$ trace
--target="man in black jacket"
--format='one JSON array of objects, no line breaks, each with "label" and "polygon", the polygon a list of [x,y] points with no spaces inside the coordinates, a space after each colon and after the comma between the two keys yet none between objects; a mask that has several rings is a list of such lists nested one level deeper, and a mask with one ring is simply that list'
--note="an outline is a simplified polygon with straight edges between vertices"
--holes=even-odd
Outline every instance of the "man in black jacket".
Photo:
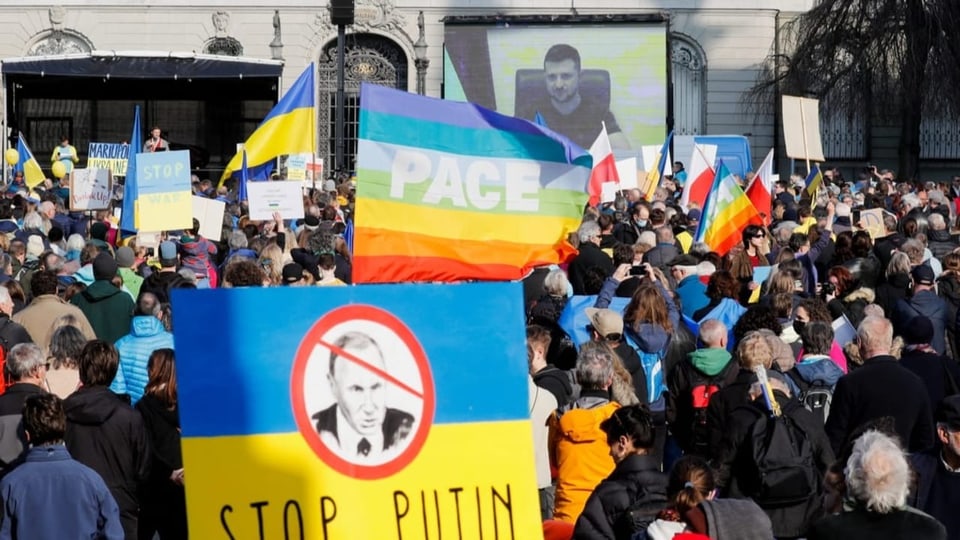
[{"label": "man in black jacket", "polygon": [[559,407],[564,407],[579,395],[574,390],[570,373],[555,366],[547,363],[547,354],[552,338],[549,329],[541,325],[533,324],[527,326],[527,343],[529,372],[535,385],[548,391],[554,396]]},{"label": "man in black jacket", "polygon": [[47,366],[43,352],[34,343],[24,343],[13,346],[6,359],[5,369],[12,376],[14,383],[0,397],[0,469],[5,470],[19,457],[27,446],[24,431],[20,429],[23,406],[27,398],[34,395],[45,393],[42,387],[46,376]]},{"label": "man in black jacket", "polygon": [[131,407],[129,400],[111,392],[108,387],[116,375],[119,362],[118,352],[112,344],[94,339],[86,344],[78,358],[80,380],[83,386],[66,399],[64,404],[67,417],[66,442],[67,448],[73,458],[99,472],[117,502],[126,540],[136,540],[139,508],[137,493],[138,489],[149,473],[149,457],[147,435],[140,415]]},{"label": "man in black jacket", "polygon": [[939,406],[936,414],[937,446],[927,451],[910,455],[909,460],[915,472],[916,481],[909,502],[912,507],[927,513],[943,524],[951,538],[960,537],[960,513],[956,512],[960,499],[960,394],[945,398]]},{"label": "man in black jacket", "polygon": [[934,434],[930,402],[926,388],[920,378],[902,366],[890,353],[893,337],[893,329],[889,320],[879,317],[869,316],[861,323],[857,333],[861,357],[865,360],[862,367],[840,378],[836,385],[825,429],[834,451],[839,452],[844,446],[850,434],[865,422],[887,416],[894,417],[896,431],[908,451],[920,451],[932,446]]},{"label": "man in black jacket", "polygon": [[579,254],[571,261],[568,271],[569,279],[575,295],[586,295],[584,279],[590,269],[596,267],[604,273],[604,278],[612,275],[614,270],[612,258],[600,250],[601,232],[599,225],[594,221],[585,221],[578,230],[579,243]]}]

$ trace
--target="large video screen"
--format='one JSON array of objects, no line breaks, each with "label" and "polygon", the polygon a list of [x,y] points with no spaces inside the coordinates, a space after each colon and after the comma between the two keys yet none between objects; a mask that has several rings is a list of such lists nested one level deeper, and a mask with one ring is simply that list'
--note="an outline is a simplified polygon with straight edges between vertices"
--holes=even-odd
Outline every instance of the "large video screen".
[{"label": "large video screen", "polygon": [[667,112],[666,24],[645,24],[501,25],[449,24],[445,27],[444,94],[445,99],[471,102],[506,114],[538,121],[588,149],[596,138],[604,121],[614,150],[639,150],[641,145],[660,144],[664,141]]}]

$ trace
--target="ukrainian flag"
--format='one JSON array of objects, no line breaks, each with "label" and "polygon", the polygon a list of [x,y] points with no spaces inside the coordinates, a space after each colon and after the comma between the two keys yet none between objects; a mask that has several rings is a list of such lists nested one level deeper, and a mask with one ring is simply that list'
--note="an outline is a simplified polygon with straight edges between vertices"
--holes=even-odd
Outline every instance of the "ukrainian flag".
[{"label": "ukrainian flag", "polygon": [[21,132],[18,138],[17,148],[19,155],[19,160],[17,164],[14,168],[14,172],[23,172],[26,185],[31,189],[41,184],[45,181],[46,177],[41,167],[28,146]]},{"label": "ukrainian flag", "polygon": [[[282,155],[315,152],[315,68],[312,62],[304,71],[243,145],[249,164],[249,179],[254,180],[266,180],[272,171],[275,159]],[[243,159],[242,152],[238,152],[229,162],[221,178],[220,184],[240,171]]]},{"label": "ukrainian flag", "polygon": [[815,195],[821,184],[823,177],[818,165],[815,164],[806,178],[807,192],[812,198]]}]

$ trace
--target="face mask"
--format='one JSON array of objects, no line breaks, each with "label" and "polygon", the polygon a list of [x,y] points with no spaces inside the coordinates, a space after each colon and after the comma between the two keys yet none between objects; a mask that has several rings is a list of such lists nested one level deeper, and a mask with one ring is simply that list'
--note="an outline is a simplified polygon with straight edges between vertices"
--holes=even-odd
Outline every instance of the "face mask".
[{"label": "face mask", "polygon": [[802,333],[805,327],[806,323],[805,321],[795,320],[793,322],[793,327],[795,331],[798,335],[802,335]]},{"label": "face mask", "polygon": [[647,224],[647,220],[642,220],[638,219],[637,218],[636,223],[639,227],[645,227]]}]

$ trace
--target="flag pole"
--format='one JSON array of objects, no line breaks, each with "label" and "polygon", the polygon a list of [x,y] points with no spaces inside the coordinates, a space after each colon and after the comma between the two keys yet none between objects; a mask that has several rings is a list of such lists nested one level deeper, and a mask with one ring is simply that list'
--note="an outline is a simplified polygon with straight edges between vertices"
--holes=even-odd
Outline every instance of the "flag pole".
[{"label": "flag pole", "polygon": [[803,98],[799,99],[800,107],[800,115],[802,135],[802,139],[807,170],[807,175],[809,175],[811,171],[807,137],[806,124],[803,103]]}]

